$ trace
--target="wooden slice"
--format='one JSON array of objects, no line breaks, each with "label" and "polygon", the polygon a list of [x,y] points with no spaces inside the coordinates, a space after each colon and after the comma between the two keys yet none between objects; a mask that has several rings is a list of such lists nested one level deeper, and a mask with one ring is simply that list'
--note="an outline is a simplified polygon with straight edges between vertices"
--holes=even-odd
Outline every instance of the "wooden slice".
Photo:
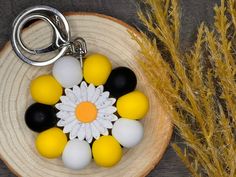
[{"label": "wooden slice", "polygon": [[[101,177],[138,177],[147,175],[155,166],[160,160],[170,140],[172,132],[172,125],[168,115],[164,111],[161,104],[155,95],[142,72],[135,59],[139,52],[139,48],[136,42],[131,39],[128,30],[131,30],[139,35],[133,28],[118,20],[104,15],[83,13],[69,13],[67,17],[71,28],[72,37],[80,36],[86,40],[89,53],[100,53],[109,57],[113,63],[113,67],[120,66],[126,66],[131,68],[136,74],[138,78],[138,89],[146,93],[150,101],[150,109],[148,114],[143,121],[145,129],[145,133],[144,138],[140,144],[134,148],[128,150],[124,148],[124,154],[122,159],[119,164],[111,168],[103,168],[96,166],[94,162],[89,165],[86,169],[79,171],[74,171],[64,167],[61,159],[48,160],[42,157],[37,153],[34,143],[37,135],[28,129],[24,121],[24,114],[27,108],[33,101],[30,95],[29,89],[30,81],[37,76],[43,74],[51,72],[51,66],[45,67],[34,67],[24,63],[15,55],[9,42],[5,45],[0,54],[0,154],[1,158],[9,167],[13,172],[19,176],[30,177],[76,177],[82,176]],[[50,42],[51,36],[51,28],[45,22],[38,22],[28,27],[23,34],[23,38],[26,44],[35,48],[42,46]],[[46,54],[35,58],[40,59],[46,59],[52,54]]]}]

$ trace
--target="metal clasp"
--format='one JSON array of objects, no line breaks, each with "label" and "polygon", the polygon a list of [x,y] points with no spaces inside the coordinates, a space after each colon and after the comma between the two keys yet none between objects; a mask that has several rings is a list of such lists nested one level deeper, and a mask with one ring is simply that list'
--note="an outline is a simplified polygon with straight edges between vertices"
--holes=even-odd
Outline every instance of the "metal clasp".
[{"label": "metal clasp", "polygon": [[66,55],[72,55],[80,60],[81,66],[82,68],[83,66],[83,59],[84,57],[87,53],[87,48],[86,43],[84,39],[80,37],[75,38],[71,43],[70,42],[68,53],[67,51]]},{"label": "metal clasp", "polygon": [[[13,49],[18,57],[23,61],[31,65],[38,66],[44,66],[49,65],[53,63],[57,60],[64,55],[69,54],[79,58],[82,66],[82,59],[87,52],[86,43],[84,39],[79,37],[72,41],[71,42],[70,30],[69,25],[65,17],[57,10],[51,7],[47,6],[36,6],[27,9],[18,15],[15,20],[13,24],[13,30],[11,40],[12,45]],[[45,21],[49,23],[53,30],[53,40],[51,44],[47,47],[39,49],[31,49],[26,46],[22,41],[21,36],[22,29],[26,23],[36,19],[40,19]],[[33,55],[38,55],[44,53],[52,52],[58,50],[58,54],[54,57],[45,61],[36,61],[29,58],[25,56],[23,52]]]}]

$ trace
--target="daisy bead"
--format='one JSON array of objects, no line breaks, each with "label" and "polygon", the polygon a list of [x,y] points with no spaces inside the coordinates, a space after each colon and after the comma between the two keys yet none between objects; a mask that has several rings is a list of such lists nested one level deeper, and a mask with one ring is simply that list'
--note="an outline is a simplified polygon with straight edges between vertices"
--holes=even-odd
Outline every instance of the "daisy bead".
[{"label": "daisy bead", "polygon": [[115,113],[117,109],[112,105],[116,102],[116,98],[109,98],[109,92],[105,91],[102,85],[95,87],[93,84],[87,85],[86,82],[82,82],[80,86],[75,86],[71,89],[65,89],[65,95],[60,98],[61,102],[55,105],[58,110],[57,117],[60,119],[57,124],[59,127],[63,127],[64,133],[69,133],[69,138],[72,139],[78,137],[79,140],[83,140],[85,139],[88,143],[92,143],[93,138],[99,139],[100,135],[108,135],[108,129],[112,129],[113,127],[112,121],[116,121],[118,119]]}]

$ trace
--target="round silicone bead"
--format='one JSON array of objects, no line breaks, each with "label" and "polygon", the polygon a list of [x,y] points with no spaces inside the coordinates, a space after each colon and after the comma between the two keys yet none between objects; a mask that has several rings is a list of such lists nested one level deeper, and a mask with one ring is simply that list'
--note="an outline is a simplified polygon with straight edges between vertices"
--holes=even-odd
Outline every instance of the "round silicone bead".
[{"label": "round silicone bead", "polygon": [[135,146],[142,140],[144,131],[143,129],[143,125],[139,121],[123,118],[119,118],[115,123],[112,129],[112,134],[121,145],[127,148],[131,148]]},{"label": "round silicone bead", "polygon": [[65,166],[71,169],[75,170],[79,170],[85,168],[90,162],[92,158],[92,154],[90,146],[86,141],[82,141],[78,139],[72,139],[74,140],[70,140],[67,144],[62,155],[62,159]]},{"label": "round silicone bead", "polygon": [[137,83],[137,79],[134,72],[128,68],[126,67],[119,67],[112,70],[112,71],[105,85],[105,90],[108,90],[112,96],[117,97],[119,97],[134,90],[136,87]]},{"label": "round silicone bead", "polygon": [[67,143],[67,137],[60,128],[51,128],[47,130],[40,133],[36,139],[35,145],[36,143],[36,148],[41,156],[48,158],[57,158],[61,156]]},{"label": "round silicone bead", "polygon": [[101,137],[93,143],[92,147],[92,151],[94,159],[97,165],[104,167],[111,167],[115,165],[121,160],[122,154],[122,149],[120,145],[117,141],[113,136],[103,136]]},{"label": "round silicone bead", "polygon": [[111,63],[107,57],[103,55],[99,54],[94,54],[87,57],[84,62],[83,68],[83,72],[84,78],[87,83],[91,83],[97,86],[105,84],[111,72],[112,67]]},{"label": "round silicone bead", "polygon": [[32,98],[37,102],[44,104],[51,105],[53,105],[59,101],[60,97],[61,96],[62,96],[63,91],[62,87],[54,77],[50,75],[42,75],[31,81],[30,90]]},{"label": "round silicone bead", "polygon": [[56,115],[56,111],[54,107],[49,105],[45,105],[40,103],[34,103],[26,110],[25,117],[25,121],[28,127],[32,130],[37,132],[41,132],[50,128],[51,128],[56,125],[57,120]]},{"label": "round silicone bead", "polygon": [[71,88],[75,85],[78,85],[82,80],[83,79],[81,65],[79,61],[79,60],[74,57],[70,56],[65,56],[63,57],[62,57],[58,60],[55,63],[52,70],[53,75],[56,79],[63,87],[67,88]]},{"label": "round silicone bead", "polygon": [[117,101],[116,107],[117,105],[117,111],[120,116],[123,117],[131,119],[140,119],[144,117],[148,111],[149,107],[149,102],[147,97],[141,92],[136,90],[120,97]]}]

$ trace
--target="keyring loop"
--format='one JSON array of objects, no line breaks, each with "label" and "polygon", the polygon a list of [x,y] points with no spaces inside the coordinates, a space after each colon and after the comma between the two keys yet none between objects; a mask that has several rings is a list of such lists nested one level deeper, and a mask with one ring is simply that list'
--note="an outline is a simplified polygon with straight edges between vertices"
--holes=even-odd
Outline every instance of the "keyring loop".
[{"label": "keyring loop", "polygon": [[[69,25],[67,21],[63,15],[57,10],[51,7],[47,6],[36,6],[27,9],[20,14],[18,15],[13,24],[13,28],[12,37],[11,41],[13,49],[18,57],[23,61],[31,65],[38,66],[45,66],[53,63],[66,53],[66,52],[69,47],[70,39],[70,32]],[[22,29],[27,22],[32,20],[35,19],[40,19],[45,21],[49,23],[53,30],[54,36],[54,40],[51,45],[45,48],[39,49],[30,49],[23,44],[21,37],[21,33]],[[59,50],[59,53],[54,57],[48,60],[44,61],[36,61],[29,58],[24,55],[23,52],[24,51],[32,55],[55,51],[55,50]]]}]

